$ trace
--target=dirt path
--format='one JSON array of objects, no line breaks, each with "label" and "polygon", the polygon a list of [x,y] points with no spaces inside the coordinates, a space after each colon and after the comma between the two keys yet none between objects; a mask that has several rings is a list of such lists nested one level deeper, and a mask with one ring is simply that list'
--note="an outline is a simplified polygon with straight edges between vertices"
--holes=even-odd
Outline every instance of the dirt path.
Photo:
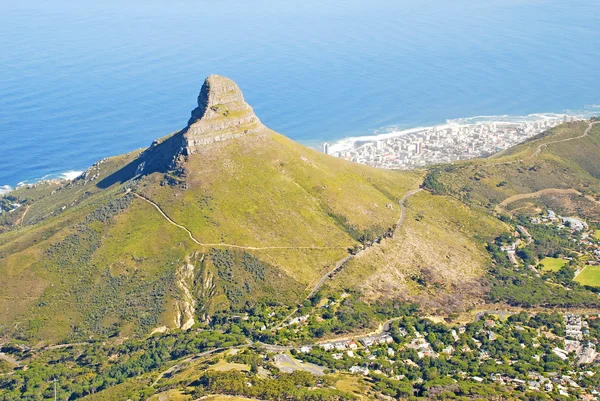
[{"label": "dirt path", "polygon": [[524,159],[518,159],[510,161],[502,161],[492,164],[497,165],[505,165],[523,162],[525,161],[529,161],[537,157],[542,151],[546,147],[553,144],[566,142],[583,138],[587,136],[591,130],[594,125],[600,122],[589,122],[587,127],[583,134],[576,137],[561,139],[563,140],[556,140],[541,144],[537,147],[534,153],[528,157]]},{"label": "dirt path", "polygon": [[589,121],[588,126],[582,135],[575,137],[552,141],[542,144],[539,145],[536,150],[531,156],[524,160],[528,161],[538,156],[544,148],[548,146],[553,144],[566,142],[583,138],[587,136],[591,130],[593,126],[594,125],[598,123],[596,122],[590,122]]},{"label": "dirt path", "polygon": [[[324,274],[314,286],[308,295],[308,296],[303,299],[309,299],[319,290],[326,280],[330,278],[342,268],[345,263],[351,260],[373,246],[378,245],[374,243],[371,247],[365,248],[354,255],[347,255],[336,263],[333,269]],[[407,198],[423,190],[420,188],[410,190],[403,195],[399,202],[401,209],[401,215],[397,222],[393,235],[393,237],[402,225],[406,217],[405,202]],[[297,310],[296,308],[277,325],[274,329],[281,327]]]},{"label": "dirt path", "polygon": [[568,194],[579,195],[583,195],[582,193],[572,188],[566,189],[552,188],[548,188],[532,193],[518,194],[505,199],[495,207],[501,208],[506,210],[506,206],[517,201],[524,199],[536,198],[541,196],[548,195]]},{"label": "dirt path", "polygon": [[31,205],[27,205],[24,209],[24,211],[22,215],[15,221],[14,226],[17,226],[22,225],[23,222],[25,217],[29,210],[30,206]]},{"label": "dirt path", "polygon": [[159,381],[162,378],[166,375],[172,373],[178,369],[183,365],[197,360],[204,357],[209,356],[217,352],[226,350],[224,348],[218,348],[210,350],[204,352],[187,357],[164,371],[160,372],[158,376],[155,381],[151,385],[152,387],[156,385]]},{"label": "dirt path", "polygon": [[166,214],[158,204],[146,197],[132,191],[133,195],[154,206],[165,219],[171,224],[185,231],[188,235],[190,239],[198,245],[206,247],[221,247],[250,250],[273,250],[282,249],[280,250],[288,249],[315,250],[338,249],[346,249],[346,247],[330,247],[308,246],[277,246],[261,247],[247,246],[223,243],[203,243],[196,239],[190,230],[186,227],[177,223]]}]

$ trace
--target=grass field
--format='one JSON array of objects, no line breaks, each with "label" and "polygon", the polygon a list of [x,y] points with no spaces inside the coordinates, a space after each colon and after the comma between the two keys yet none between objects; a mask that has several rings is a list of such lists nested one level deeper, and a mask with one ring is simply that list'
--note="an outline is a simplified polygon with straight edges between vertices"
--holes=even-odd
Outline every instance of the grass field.
[{"label": "grass field", "polygon": [[588,266],[574,279],[581,284],[596,287],[600,287],[600,266]]},{"label": "grass field", "polygon": [[595,233],[595,238],[599,240],[600,240],[600,230],[596,230]]},{"label": "grass field", "polygon": [[250,371],[250,366],[246,364],[234,363],[229,363],[223,359],[221,359],[214,365],[213,365],[209,368],[210,370],[221,371],[228,371],[232,370],[243,371]]},{"label": "grass field", "polygon": [[567,264],[567,261],[561,258],[557,258],[547,257],[543,259],[539,262],[543,265],[542,271],[556,271],[560,270],[560,268]]}]

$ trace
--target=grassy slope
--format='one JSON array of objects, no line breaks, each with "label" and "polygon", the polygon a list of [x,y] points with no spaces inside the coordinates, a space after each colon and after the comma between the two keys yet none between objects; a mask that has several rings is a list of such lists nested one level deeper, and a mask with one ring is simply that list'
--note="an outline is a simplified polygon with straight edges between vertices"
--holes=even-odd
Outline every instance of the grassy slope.
[{"label": "grassy slope", "polygon": [[576,281],[584,285],[596,287],[600,287],[600,266],[586,266],[582,272],[575,278],[575,282]]},{"label": "grassy slope", "polygon": [[[252,294],[273,297],[280,287],[280,302],[294,303],[303,289],[332,267],[363,232],[380,232],[395,223],[401,213],[397,201],[408,190],[418,186],[422,174],[383,171],[335,159],[299,145],[273,132],[260,136],[251,136],[207,146],[205,151],[192,156],[185,167],[187,189],[175,186],[161,186],[163,175],[155,173],[135,183],[133,188],[157,202],[173,219],[189,228],[202,242],[260,246],[326,246],[335,248],[315,250],[287,249],[247,250],[234,253],[232,261],[251,261],[234,266],[232,281],[217,284],[214,290],[192,289],[202,302],[213,296],[210,306],[198,305],[204,312],[230,308],[226,294],[253,298]],[[131,335],[173,322],[182,295],[176,284],[176,268],[192,259],[197,273],[210,281],[219,279],[219,268],[209,261],[199,262],[201,255],[211,255],[212,249],[194,244],[184,231],[170,224],[149,204],[136,198],[107,218],[88,220],[104,207],[125,198],[124,188],[133,184],[118,182],[103,190],[95,183],[134,160],[137,152],[108,159],[90,170],[95,181],[78,180],[68,185],[49,183],[12,193],[30,208],[20,227],[12,227],[4,220],[0,237],[0,332],[51,341],[117,333]],[[471,209],[451,198],[421,193],[407,201],[408,217],[397,236],[353,261],[331,285],[342,288],[359,286],[368,297],[397,295],[419,301],[432,308],[460,309],[473,303],[484,287],[481,280],[487,260],[481,244],[506,229],[498,221],[479,211]],[[533,152],[537,145],[530,142],[496,158],[457,164],[442,172],[439,180],[456,196],[474,205],[493,205],[512,195],[545,189],[573,187],[587,195],[600,192],[592,161],[597,154],[600,129],[596,126],[588,138],[548,147],[533,161],[497,165],[498,160],[514,159]],[[537,141],[580,135],[585,126],[579,123],[561,127]],[[263,278],[256,279],[256,269],[260,270]],[[571,151],[569,160],[559,156]],[[496,186],[503,179],[507,185]]]},{"label": "grassy slope", "polygon": [[[47,183],[13,192],[29,209],[21,225],[14,227],[5,221],[0,241],[0,332],[34,341],[42,339],[47,342],[111,335],[136,335],[162,325],[173,326],[183,296],[176,283],[177,268],[192,260],[197,275],[219,281],[219,269],[209,261],[200,263],[201,255],[210,255],[213,250],[193,243],[184,231],[172,225],[151,205],[126,193],[127,186],[144,193],[159,203],[172,218],[190,228],[196,237],[208,242],[261,246],[326,246],[335,248],[318,250],[282,249],[252,251],[253,259],[240,250],[234,256],[233,280],[216,285],[215,289],[194,288],[194,280],[188,283],[198,300],[204,302],[198,309],[207,312],[228,309],[231,301],[225,295],[235,294],[238,306],[244,303],[240,298],[279,297],[280,302],[293,303],[311,282],[347,253],[346,248],[356,243],[355,237],[366,229],[377,232],[393,225],[400,214],[397,201],[405,191],[418,185],[421,174],[381,171],[332,158],[301,146],[275,133],[264,137],[225,142],[201,155],[194,155],[186,166],[189,190],[160,185],[163,175],[156,173],[135,182],[115,182],[109,188],[100,188],[96,183],[135,160],[137,152],[108,159],[92,168],[88,177],[97,176],[93,181],[77,180],[70,184]],[[123,201],[124,207],[98,221],[94,218],[102,208]],[[248,267],[262,270],[264,278],[253,277]],[[250,265],[238,262],[250,259]]]},{"label": "grassy slope", "polygon": [[[69,237],[77,233],[79,224],[91,213],[118,195],[119,187],[103,191],[96,188],[95,183],[80,181],[70,185],[48,183],[18,189],[10,194],[31,206],[22,225],[18,227],[4,226],[5,232],[0,235],[0,306],[0,331],[10,330],[15,326],[21,332],[29,330],[32,325],[40,337],[48,335],[50,340],[64,337],[70,330],[70,318],[74,321],[81,319],[80,309],[73,307],[74,301],[71,294],[67,294],[76,283],[69,280],[63,273],[57,274],[48,263],[47,253],[50,248],[59,244]],[[123,161],[127,156],[112,159],[103,166],[101,176],[108,175],[122,166]],[[49,304],[42,305],[38,302],[44,296],[52,298],[52,302],[58,305],[56,311],[43,311]],[[47,326],[49,333],[40,332],[43,321],[51,322],[52,327]],[[12,327],[10,323],[17,324]]]},{"label": "grassy slope", "polygon": [[[528,160],[540,144],[581,135],[587,127],[585,121],[561,125],[534,139],[491,158],[474,160],[441,167],[438,180],[450,193],[471,205],[480,206],[492,209],[504,200],[515,195],[531,193],[549,188],[568,189],[572,188],[586,195],[596,196],[600,193],[599,168],[597,157],[600,147],[600,126],[596,125],[587,137],[567,142],[552,144],[543,149],[537,157]],[[564,197],[572,198],[571,202],[590,204],[589,200],[581,200],[579,195],[568,195]]]},{"label": "grassy slope", "polygon": [[203,153],[191,157],[187,164],[187,190],[181,190],[149,184],[139,189],[156,202],[176,221],[190,229],[202,243],[226,243],[246,246],[323,247],[338,247],[330,250],[266,250],[253,252],[260,258],[282,269],[296,280],[308,284],[329,268],[334,261],[342,258],[346,253],[346,248],[356,243],[351,227],[357,232],[365,230],[381,232],[392,225],[399,217],[400,211],[397,201],[408,189],[418,187],[421,174],[384,171],[342,161],[304,147],[282,136],[271,132],[265,137],[247,137],[236,140],[212,145]]},{"label": "grassy slope", "polygon": [[485,285],[483,278],[489,260],[485,252],[483,242],[488,241],[507,229],[502,223],[482,212],[471,209],[452,198],[432,195],[426,192],[420,192],[407,200],[407,218],[393,239],[386,240],[381,248],[374,248],[352,261],[348,265],[330,285],[333,289],[358,288],[370,299],[398,297],[419,302],[428,309],[441,309],[447,311],[459,310],[469,306],[482,295]]}]

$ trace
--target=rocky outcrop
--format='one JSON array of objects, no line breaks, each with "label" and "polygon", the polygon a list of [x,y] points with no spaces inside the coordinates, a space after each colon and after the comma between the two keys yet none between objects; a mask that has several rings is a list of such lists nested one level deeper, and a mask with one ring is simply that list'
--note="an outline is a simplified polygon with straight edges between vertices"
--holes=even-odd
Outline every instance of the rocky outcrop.
[{"label": "rocky outcrop", "polygon": [[242,93],[237,84],[228,78],[216,75],[210,75],[204,82],[198,98],[198,105],[192,112],[191,117],[186,128],[167,137],[155,140],[150,147],[143,151],[137,159],[125,168],[107,179],[101,185],[109,186],[116,181],[123,181],[138,176],[161,172],[167,174],[169,185],[182,184],[185,180],[185,172],[184,163],[187,157],[195,153],[199,153],[203,148],[212,143],[226,141],[248,135],[263,135],[268,131],[256,116],[253,110],[244,100]]},{"label": "rocky outcrop", "polygon": [[252,108],[245,102],[242,93],[237,84],[228,78],[216,75],[211,75],[205,80],[198,98],[198,107],[192,111],[192,114],[184,133],[188,154],[197,153],[201,147],[216,142],[224,141],[251,134],[260,134],[265,128],[254,113]]}]

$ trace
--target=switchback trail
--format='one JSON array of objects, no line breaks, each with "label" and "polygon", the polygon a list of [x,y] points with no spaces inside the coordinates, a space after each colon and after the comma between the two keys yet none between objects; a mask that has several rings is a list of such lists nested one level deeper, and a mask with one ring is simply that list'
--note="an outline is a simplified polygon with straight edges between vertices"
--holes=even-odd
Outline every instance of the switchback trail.
[{"label": "switchback trail", "polygon": [[346,249],[346,247],[330,247],[308,246],[275,246],[263,247],[245,246],[233,244],[221,243],[203,243],[196,239],[190,230],[186,227],[177,223],[166,214],[158,204],[146,197],[135,192],[130,192],[135,196],[154,206],[163,217],[171,224],[185,231],[188,235],[190,239],[198,245],[206,247],[223,247],[250,250],[272,250],[283,249],[281,250],[290,249],[315,250],[336,249]]}]

